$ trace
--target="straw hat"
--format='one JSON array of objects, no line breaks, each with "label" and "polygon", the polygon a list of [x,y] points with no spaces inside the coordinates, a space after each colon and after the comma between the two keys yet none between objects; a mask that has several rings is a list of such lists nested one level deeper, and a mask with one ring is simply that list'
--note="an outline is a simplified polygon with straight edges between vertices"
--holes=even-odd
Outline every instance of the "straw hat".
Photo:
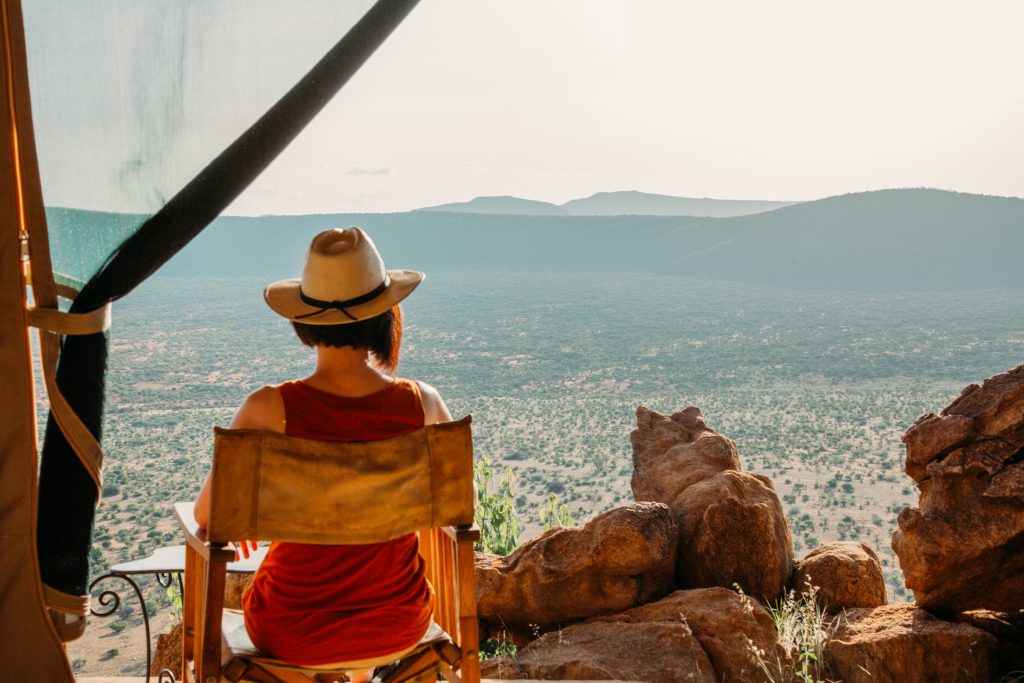
[{"label": "straw hat", "polygon": [[383,262],[372,240],[358,227],[342,229],[337,228],[321,232],[312,239],[301,278],[273,282],[264,291],[264,299],[273,311],[293,321],[316,325],[345,324],[367,319],[385,313],[409,295],[424,278],[424,273],[407,270],[385,270]]}]

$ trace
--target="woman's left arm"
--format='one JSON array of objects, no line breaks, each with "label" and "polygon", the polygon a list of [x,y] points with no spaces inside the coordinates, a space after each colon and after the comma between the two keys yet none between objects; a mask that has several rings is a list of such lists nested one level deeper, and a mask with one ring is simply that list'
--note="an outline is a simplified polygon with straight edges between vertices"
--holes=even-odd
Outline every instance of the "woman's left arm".
[{"label": "woman's left arm", "polygon": [[[230,429],[253,429],[285,433],[285,412],[282,398],[277,386],[266,386],[249,395],[239,408],[230,424]],[[210,501],[210,476],[208,475],[195,504],[194,514],[200,529],[204,529],[209,521]],[[249,556],[248,540],[235,545],[241,545],[242,553],[245,557]],[[256,544],[252,543],[254,550]]]}]

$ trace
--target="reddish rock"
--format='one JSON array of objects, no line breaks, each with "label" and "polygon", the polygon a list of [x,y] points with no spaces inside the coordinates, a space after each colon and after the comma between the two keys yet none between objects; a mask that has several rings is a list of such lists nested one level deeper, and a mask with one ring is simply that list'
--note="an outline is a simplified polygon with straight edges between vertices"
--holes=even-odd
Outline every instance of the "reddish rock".
[{"label": "reddish rock", "polygon": [[908,586],[921,606],[946,616],[978,608],[1011,613],[1024,608],[1024,395],[1024,365],[968,388],[938,416],[925,415],[903,436],[907,446],[907,470],[917,481],[921,493],[917,508],[905,508],[898,517],[899,527],[893,539],[893,548],[897,554]]},{"label": "reddish rock", "polygon": [[150,665],[149,675],[159,677],[160,671],[167,669],[174,674],[175,680],[180,681],[184,680],[182,672],[182,653],[183,649],[182,636],[183,627],[180,621],[167,633],[158,634],[156,646]]},{"label": "reddish rock", "polygon": [[581,527],[556,528],[525,544],[507,557],[478,554],[476,564],[478,615],[486,622],[527,629],[536,624],[542,629],[592,616],[618,611],[659,598],[671,591],[677,550],[678,529],[667,506],[657,503],[635,503],[610,510]]},{"label": "reddish rock", "polygon": [[634,468],[631,485],[635,500],[663,502],[674,508],[674,501],[686,488],[723,470],[740,470],[740,463],[735,443],[706,426],[699,408],[692,406],[668,416],[649,410],[641,405],[637,410],[637,429],[630,434],[633,451]]},{"label": "reddish rock", "polygon": [[680,585],[685,587],[738,586],[747,594],[759,599],[776,599],[785,592],[793,566],[792,538],[779,499],[769,478],[763,475],[727,470],[688,487],[676,500],[673,509],[680,528],[681,539],[677,575]]},{"label": "reddish rock", "polygon": [[504,657],[484,662],[482,674],[484,678],[592,681],[600,680],[641,681],[648,683],[677,683],[682,680],[697,683],[715,683],[717,679],[711,663],[698,640],[685,623],[657,621],[636,623],[590,622],[572,626],[545,634],[512,657]]},{"label": "reddish rock", "polygon": [[241,599],[243,594],[246,589],[253,581],[254,573],[243,573],[229,572],[226,577],[224,607],[228,609],[242,609]]},{"label": "reddish rock", "polygon": [[772,664],[789,661],[787,654],[779,644],[775,623],[765,608],[757,602],[732,590],[716,587],[678,591],[656,602],[634,608],[618,614],[593,619],[586,623],[598,622],[635,623],[660,621],[685,623],[689,626],[707,654],[720,680],[753,683],[769,683],[770,679],[759,667],[751,649],[756,648],[761,652],[763,661]]},{"label": "reddish rock", "polygon": [[[1009,683],[1018,679],[1024,670],[1024,609],[1014,614],[994,612],[990,610],[973,610],[957,614],[957,621],[969,624],[994,636],[997,641],[997,660],[999,680]],[[1017,676],[1009,676],[1015,672]]]},{"label": "reddish rock", "polygon": [[846,683],[977,683],[993,680],[996,639],[988,633],[967,624],[945,622],[912,605],[903,603],[868,609],[851,609],[826,646],[826,654],[831,663],[833,675]]},{"label": "reddish rock", "polygon": [[816,595],[818,603],[829,612],[833,613],[852,608],[872,608],[887,604],[884,578],[880,562],[875,552],[865,544],[848,541],[842,541],[823,545],[813,550],[797,563],[791,582],[791,588],[800,595],[806,593],[810,585],[817,588]]},{"label": "reddish rock", "polygon": [[974,420],[970,417],[959,415],[948,415],[941,417],[930,413],[923,416],[905,433],[903,440],[906,445],[907,455],[906,459],[908,472],[916,481],[923,477],[914,475],[923,473],[923,468],[933,461],[936,456],[949,450],[963,441],[971,434]]},{"label": "reddish rock", "polygon": [[640,406],[637,411],[637,429],[631,433],[634,463],[632,486],[635,499],[663,502],[669,506],[680,528],[680,543],[677,579],[681,587],[739,586],[751,596],[774,599],[783,593],[792,569],[792,538],[779,500],[769,477],[739,472],[740,462],[734,442],[707,427],[699,409],[691,406],[668,417]]}]

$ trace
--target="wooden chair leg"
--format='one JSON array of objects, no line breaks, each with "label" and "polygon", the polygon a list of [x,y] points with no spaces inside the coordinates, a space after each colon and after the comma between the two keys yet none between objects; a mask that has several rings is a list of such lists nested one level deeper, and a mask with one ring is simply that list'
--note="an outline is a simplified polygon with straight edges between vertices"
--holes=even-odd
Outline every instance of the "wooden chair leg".
[{"label": "wooden chair leg", "polygon": [[186,561],[185,566],[184,589],[182,599],[182,654],[183,680],[187,680],[186,670],[190,667],[195,655],[194,650],[194,643],[196,616],[196,592],[199,569],[198,564],[198,554],[190,545],[186,545]]},{"label": "wooden chair leg", "polygon": [[460,678],[463,683],[480,683],[479,640],[479,629],[476,598],[475,574],[473,540],[459,540],[457,544],[457,566],[459,626]]},{"label": "wooden chair leg", "polygon": [[221,676],[221,625],[226,577],[226,561],[212,560],[205,563],[203,587],[201,598],[201,639],[197,644],[196,683],[219,683]]}]

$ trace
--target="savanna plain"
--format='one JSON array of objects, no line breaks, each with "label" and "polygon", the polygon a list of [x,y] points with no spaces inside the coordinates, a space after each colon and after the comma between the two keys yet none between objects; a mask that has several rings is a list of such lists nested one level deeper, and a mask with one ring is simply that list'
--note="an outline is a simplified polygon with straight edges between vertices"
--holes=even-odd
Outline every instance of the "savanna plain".
[{"label": "savanna plain", "polygon": [[[577,524],[630,499],[632,464],[629,437],[638,404],[666,413],[696,404],[711,427],[735,440],[745,469],[770,475],[786,510],[798,557],[823,542],[846,539],[862,541],[880,553],[891,601],[909,599],[889,540],[900,508],[916,503],[917,490],[902,470],[901,434],[923,413],[939,410],[966,385],[1020,364],[1024,351],[1024,298],[1009,289],[860,293],[756,287],[697,277],[624,272],[564,273],[509,271],[433,272],[405,306],[405,350],[398,373],[436,385],[456,417],[473,414],[476,452],[514,477],[514,499],[524,527],[522,541],[541,533],[540,511],[554,492]],[[173,502],[194,499],[210,464],[213,425],[226,425],[246,394],[262,385],[307,375],[314,356],[262,302],[261,289],[269,278],[157,276],[115,306],[104,442],[107,453],[105,486],[94,533],[91,574],[100,576],[116,563],[147,556],[157,547],[182,543],[170,510]],[[106,587],[122,593],[122,607],[108,618],[94,618],[86,636],[68,647],[76,671],[92,675],[141,675],[145,669],[141,611],[126,587],[112,580],[96,586],[93,599]],[[142,583],[156,635],[175,618],[174,596],[148,578]]]}]

